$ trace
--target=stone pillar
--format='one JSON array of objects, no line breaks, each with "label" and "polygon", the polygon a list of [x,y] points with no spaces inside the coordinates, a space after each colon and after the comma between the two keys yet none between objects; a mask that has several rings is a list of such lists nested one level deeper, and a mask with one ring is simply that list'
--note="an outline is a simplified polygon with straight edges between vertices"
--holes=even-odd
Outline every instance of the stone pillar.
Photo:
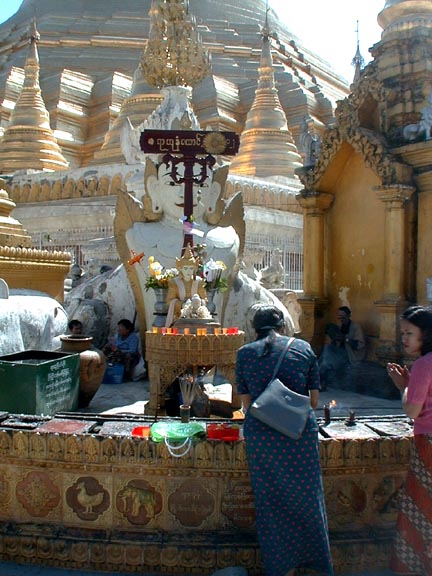
[{"label": "stone pillar", "polygon": [[333,194],[312,192],[305,190],[296,197],[303,210],[304,221],[303,226],[303,248],[304,260],[303,287],[304,293],[300,300],[302,308],[302,316],[300,320],[302,338],[310,342],[316,353],[320,352],[324,332],[323,325],[324,312],[328,304],[324,292],[324,220],[325,212],[330,206],[334,198]]},{"label": "stone pillar", "polygon": [[426,285],[427,278],[432,278],[431,235],[432,201],[432,171],[428,171],[422,173],[417,176],[417,182],[419,191],[418,196],[417,225],[417,302],[422,305],[427,305],[432,303],[427,300]]},{"label": "stone pillar", "polygon": [[297,196],[299,203],[303,209],[304,222],[303,225],[303,247],[304,259],[303,288],[305,297],[324,298],[324,213],[330,206],[334,197],[332,194],[326,193],[308,192],[304,191]]},{"label": "stone pillar", "polygon": [[375,188],[377,196],[385,204],[384,273],[383,291],[381,300],[375,303],[380,315],[380,327],[379,342],[376,352],[379,359],[383,362],[394,360],[399,354],[399,317],[401,312],[407,304],[406,299],[405,273],[406,265],[406,240],[405,203],[416,189],[410,186],[397,184],[388,186],[380,186]]},{"label": "stone pillar", "polygon": [[394,149],[393,153],[401,157],[410,166],[414,169],[414,174],[418,197],[417,215],[416,262],[416,299],[417,303],[424,305],[428,304],[426,290],[426,279],[432,277],[432,269],[431,246],[432,237],[430,224],[432,216],[432,168],[431,164],[432,146],[432,139],[408,144],[402,147]]},{"label": "stone pillar", "polygon": [[386,301],[396,301],[401,299],[405,299],[405,284],[404,279],[405,263],[405,203],[410,197],[415,189],[412,187],[404,185],[392,185],[390,186],[380,186],[375,188],[378,198],[385,204],[385,242],[383,300]]}]

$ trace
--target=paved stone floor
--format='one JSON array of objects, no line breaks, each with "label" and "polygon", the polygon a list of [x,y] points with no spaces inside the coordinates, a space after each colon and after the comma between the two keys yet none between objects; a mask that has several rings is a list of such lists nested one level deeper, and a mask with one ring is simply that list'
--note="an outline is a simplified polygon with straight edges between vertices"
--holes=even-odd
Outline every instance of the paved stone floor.
[{"label": "paved stone floor", "polygon": [[[107,572],[84,572],[80,570],[66,570],[62,569],[37,566],[27,566],[4,562],[0,562],[0,576],[107,576]],[[376,571],[370,572],[357,573],[354,575],[342,575],[345,576],[392,576],[394,572],[388,571]],[[159,576],[155,574],[133,572],[135,576]],[[131,576],[131,573],[115,573],[115,576]],[[164,576],[174,576],[165,573]]]},{"label": "paved stone floor", "polygon": [[[147,380],[132,382],[115,385],[102,384],[89,406],[82,412],[103,412],[116,413],[123,412],[143,414],[145,404],[149,396],[149,386]],[[317,411],[318,416],[323,416],[323,404],[335,400],[337,405],[331,410],[334,416],[348,416],[350,410],[354,410],[357,416],[368,416],[386,414],[403,414],[400,400],[390,400],[358,394],[351,392],[329,388],[327,391],[321,393],[319,407]],[[107,572],[101,572],[74,570],[36,566],[22,565],[6,562],[0,562],[0,576],[106,576]],[[355,576],[392,576],[392,572],[388,570],[357,573]],[[157,576],[153,574],[134,572],[135,576]],[[115,573],[115,576],[131,576],[131,573]],[[342,576],[354,576],[350,574],[345,574]],[[174,576],[165,573],[164,576]]]}]

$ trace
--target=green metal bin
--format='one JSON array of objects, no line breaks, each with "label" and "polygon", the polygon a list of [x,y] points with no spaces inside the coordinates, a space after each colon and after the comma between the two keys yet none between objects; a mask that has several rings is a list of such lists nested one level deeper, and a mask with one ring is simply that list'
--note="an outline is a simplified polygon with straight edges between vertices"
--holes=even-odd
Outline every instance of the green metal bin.
[{"label": "green metal bin", "polygon": [[80,371],[80,355],[67,353],[36,350],[27,350],[22,352],[0,356],[0,410],[16,414],[54,415],[57,411],[72,411],[78,409],[78,402]]}]

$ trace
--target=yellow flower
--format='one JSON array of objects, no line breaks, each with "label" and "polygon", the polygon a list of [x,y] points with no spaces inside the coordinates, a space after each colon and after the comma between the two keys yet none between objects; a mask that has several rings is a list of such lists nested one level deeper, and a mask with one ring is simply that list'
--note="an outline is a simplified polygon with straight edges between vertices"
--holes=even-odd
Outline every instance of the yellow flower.
[{"label": "yellow flower", "polygon": [[156,259],[152,256],[151,255],[148,259],[148,266],[150,275],[156,278],[158,278],[162,275],[163,271],[163,266],[157,261],[154,260]]}]

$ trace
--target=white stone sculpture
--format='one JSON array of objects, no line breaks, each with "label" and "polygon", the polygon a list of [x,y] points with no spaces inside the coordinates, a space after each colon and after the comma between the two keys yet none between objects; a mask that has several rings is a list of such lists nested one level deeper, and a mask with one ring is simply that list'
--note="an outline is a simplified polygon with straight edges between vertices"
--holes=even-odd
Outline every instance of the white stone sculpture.
[{"label": "white stone sculpture", "polygon": [[164,96],[164,99],[154,112],[140,125],[134,128],[129,118],[124,121],[120,130],[120,146],[127,164],[141,164],[145,163],[146,156],[141,149],[140,144],[140,139],[142,131],[149,128],[160,130],[185,130],[189,129],[196,130],[200,129],[198,121],[192,108],[190,102],[192,89],[190,87],[178,86],[170,86],[162,89],[161,92]]},{"label": "white stone sculpture", "polygon": [[9,297],[9,289],[8,285],[5,281],[4,279],[0,278],[0,299],[8,299]]},{"label": "white stone sculpture", "polygon": [[134,128],[128,116],[120,127],[120,147],[127,164],[143,164],[145,161],[145,154],[141,151],[139,142],[140,134],[140,130]]},{"label": "white stone sculpture", "polygon": [[282,251],[278,248],[276,248],[271,255],[270,260],[270,264],[262,269],[260,272],[259,279],[262,285],[266,288],[281,288],[284,284],[284,275],[285,271],[281,261]]},{"label": "white stone sculpture", "polygon": [[186,300],[182,307],[180,317],[186,319],[211,319],[212,317],[206,305],[205,300],[200,297],[199,294],[194,294],[190,299]]},{"label": "white stone sculpture", "polygon": [[424,134],[425,140],[428,140],[432,138],[431,130],[432,126],[432,91],[428,98],[429,105],[423,108],[421,114],[421,119],[419,123],[415,124],[410,124],[404,127],[403,131],[403,135],[405,139],[409,141],[413,141],[420,137]]},{"label": "white stone sculpture", "polygon": [[30,290],[18,290],[10,289],[9,299],[0,299],[0,355],[10,354],[32,349],[51,351],[60,348],[61,343],[59,336],[66,332],[68,320],[66,312],[62,305],[56,300],[44,293]]},{"label": "white stone sculpture", "polygon": [[[218,293],[215,298],[217,321],[226,326],[236,326],[246,331],[248,339],[253,339],[249,324],[249,310],[255,303],[273,303],[282,309],[286,318],[289,333],[294,333],[294,325],[285,306],[268,290],[256,281],[239,271],[244,241],[245,228],[241,195],[228,199],[224,199],[224,188],[228,167],[222,166],[209,174],[209,180],[199,187],[195,185],[193,194],[195,243],[206,243],[206,258],[223,261],[227,267],[229,288],[224,294]],[[151,255],[166,268],[174,267],[176,257],[180,256],[183,240],[183,186],[174,185],[164,163],[156,164],[148,157],[146,165],[145,187],[146,193],[141,202],[129,194],[122,194],[118,200],[115,223],[117,247],[124,263],[133,254],[144,253],[148,259]],[[146,290],[147,271],[144,259],[134,264],[134,279],[130,281],[135,287],[138,316],[142,307],[147,329],[151,326],[154,319],[154,290]]]},{"label": "white stone sculpture", "polygon": [[82,322],[85,334],[94,338],[93,342],[96,347],[103,347],[109,337],[117,334],[117,322],[124,317],[133,321],[135,316],[135,304],[133,294],[123,264],[114,269],[86,279],[68,293],[65,297],[65,308],[70,319],[77,319]]}]

